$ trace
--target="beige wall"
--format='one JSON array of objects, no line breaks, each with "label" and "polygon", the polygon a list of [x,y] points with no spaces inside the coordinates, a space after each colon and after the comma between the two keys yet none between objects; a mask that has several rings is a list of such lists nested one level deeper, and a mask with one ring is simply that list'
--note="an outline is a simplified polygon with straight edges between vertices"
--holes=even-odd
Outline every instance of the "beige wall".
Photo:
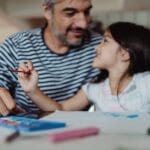
[{"label": "beige wall", "polygon": [[7,37],[11,34],[16,32],[21,31],[22,28],[17,24],[15,22],[11,17],[9,17],[6,15],[1,11],[0,12],[0,42],[1,42]]},{"label": "beige wall", "polygon": [[[25,30],[37,26],[35,25],[43,24],[44,22],[42,18],[42,0],[0,0],[0,26],[1,24],[0,33],[0,41],[4,40],[7,36],[13,33],[21,30]],[[93,4],[93,8],[92,13],[93,18],[101,21],[106,25],[116,21],[131,21],[148,26],[150,26],[150,0],[92,0]]]},{"label": "beige wall", "polygon": [[[38,17],[42,15],[42,11],[41,8],[42,4],[42,0],[0,0],[0,7],[6,11],[10,16],[25,17]],[[125,10],[150,10],[150,0],[92,0],[93,4],[93,13],[96,14],[105,11],[118,11]]]}]

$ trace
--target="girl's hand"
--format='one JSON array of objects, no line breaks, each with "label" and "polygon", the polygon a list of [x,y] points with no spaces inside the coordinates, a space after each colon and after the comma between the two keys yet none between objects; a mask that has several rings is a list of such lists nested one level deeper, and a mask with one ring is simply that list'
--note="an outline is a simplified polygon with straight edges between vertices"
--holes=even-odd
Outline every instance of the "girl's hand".
[{"label": "girl's hand", "polygon": [[30,93],[34,92],[34,91],[38,86],[38,74],[34,68],[32,62],[30,61],[25,62],[27,63],[20,63],[18,70],[22,72],[18,72],[18,79],[21,86],[25,92],[29,93],[32,92]]}]

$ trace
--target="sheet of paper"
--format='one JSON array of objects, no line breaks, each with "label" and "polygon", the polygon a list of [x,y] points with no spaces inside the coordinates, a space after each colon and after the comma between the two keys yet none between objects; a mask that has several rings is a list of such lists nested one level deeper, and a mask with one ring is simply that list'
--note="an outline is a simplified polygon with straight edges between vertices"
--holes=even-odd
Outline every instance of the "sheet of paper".
[{"label": "sheet of paper", "polygon": [[148,127],[149,129],[150,123],[150,115],[146,114],[140,114],[139,113],[137,118],[136,116],[137,114],[118,114],[120,115],[107,113],[95,112],[86,112],[80,111],[70,112],[60,111],[56,111],[56,112],[45,117],[44,118],[44,119],[58,121],[62,121],[67,123],[71,128],[81,126],[95,126],[100,128],[103,133],[113,133],[133,134],[146,134]]}]

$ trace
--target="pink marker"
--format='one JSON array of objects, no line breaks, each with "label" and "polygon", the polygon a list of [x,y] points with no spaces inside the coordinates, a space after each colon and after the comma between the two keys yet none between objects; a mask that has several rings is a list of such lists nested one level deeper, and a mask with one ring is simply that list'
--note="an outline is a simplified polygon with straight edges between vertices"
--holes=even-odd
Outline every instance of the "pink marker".
[{"label": "pink marker", "polygon": [[96,127],[87,127],[85,128],[75,129],[64,131],[57,133],[49,134],[48,137],[49,140],[55,143],[63,141],[68,140],[74,139],[81,138],[85,137],[99,134],[100,129]]}]

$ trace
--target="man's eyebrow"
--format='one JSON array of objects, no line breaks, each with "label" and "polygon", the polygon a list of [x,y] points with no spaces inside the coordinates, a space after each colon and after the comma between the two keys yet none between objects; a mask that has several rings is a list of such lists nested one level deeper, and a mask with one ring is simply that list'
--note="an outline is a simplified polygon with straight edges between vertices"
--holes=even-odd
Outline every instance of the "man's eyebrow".
[{"label": "man's eyebrow", "polygon": [[70,7],[65,8],[63,9],[64,13],[66,11],[77,11],[77,9]]},{"label": "man's eyebrow", "polygon": [[[77,11],[79,10],[73,7],[67,7],[63,9],[64,13],[66,11]],[[92,5],[91,5],[86,9],[84,10],[86,11],[92,9]]]},{"label": "man's eyebrow", "polygon": [[93,6],[91,5],[86,9],[89,10],[93,8]]}]

